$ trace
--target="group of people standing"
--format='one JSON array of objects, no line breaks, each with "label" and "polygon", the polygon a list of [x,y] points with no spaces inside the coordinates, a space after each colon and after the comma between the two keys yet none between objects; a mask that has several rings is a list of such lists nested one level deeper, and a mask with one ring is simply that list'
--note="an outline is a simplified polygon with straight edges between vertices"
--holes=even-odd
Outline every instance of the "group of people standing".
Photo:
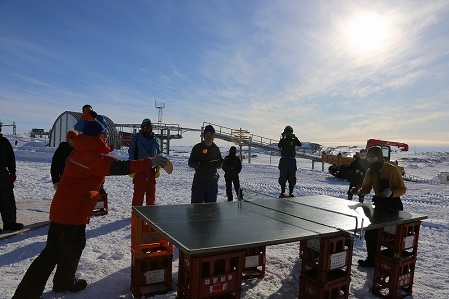
[{"label": "group of people standing", "polygon": [[[107,154],[113,149],[107,144],[107,126],[100,121],[90,105],[84,105],[82,118],[76,129],[67,133],[67,141],[58,147],[53,158],[51,170],[53,185],[56,191],[50,209],[50,224],[46,246],[40,254],[31,264],[17,288],[12,299],[40,299],[48,279],[55,266],[56,270],[53,280],[53,291],[57,293],[64,292],[77,292],[86,288],[87,282],[83,279],[77,279],[75,275],[81,255],[86,243],[85,230],[91,214],[99,200],[105,177],[113,175],[133,175],[134,191],[132,205],[142,205],[145,197],[147,206],[156,204],[155,194],[156,190],[155,185],[159,170],[167,165],[167,159],[161,155],[161,149],[153,132],[150,119],[142,120],[140,131],[133,136],[129,148],[129,160],[120,160]],[[219,147],[214,143],[215,129],[211,124],[204,128],[203,135],[204,140],[193,147],[187,164],[195,170],[191,191],[191,203],[204,203],[217,201],[219,175],[217,171],[220,167],[225,171],[226,191],[228,201],[232,201],[234,190],[240,200],[243,195],[240,187],[239,176],[242,166],[236,147],[232,146],[229,151],[229,155],[222,159]],[[376,207],[383,207],[399,210],[404,209],[400,197],[406,190],[401,174],[395,166],[385,163],[380,147],[371,147],[368,151],[362,150],[354,162],[354,181],[351,181],[347,199],[352,199],[353,195],[358,195],[360,201],[374,189],[373,201]],[[281,153],[279,164],[279,182],[281,189],[280,198],[294,197],[294,188],[296,184],[296,147],[301,145],[291,126],[286,126],[278,143]],[[4,157],[10,157],[12,151],[9,141],[0,136],[0,198],[3,204],[12,191],[11,186],[15,179],[15,163]],[[368,255],[366,259],[357,261],[361,267],[374,267],[374,262],[378,230],[368,230],[365,235]],[[13,213],[6,214],[2,205],[2,218],[5,229],[10,225],[19,226],[15,218],[15,203]]]},{"label": "group of people standing", "polygon": [[[203,141],[195,145],[192,150],[189,158],[188,165],[195,169],[194,179],[192,184],[191,203],[217,202],[218,184],[219,175],[217,171],[219,168],[223,168],[226,187],[226,193],[228,201],[233,201],[233,196],[234,190],[239,200],[243,198],[242,188],[240,186],[239,174],[242,169],[242,164],[240,159],[237,155],[237,150],[235,146],[230,146],[229,155],[223,159],[218,146],[214,143],[215,131],[213,125],[207,125],[203,131]],[[280,198],[290,197],[294,197],[293,191],[296,184],[296,173],[297,169],[296,158],[296,146],[300,147],[301,143],[293,133],[293,128],[290,126],[286,126],[282,134],[278,146],[281,152],[281,156],[279,164],[280,175],[278,180],[281,190]],[[288,181],[288,195],[285,194]]]},{"label": "group of people standing", "polygon": [[[56,267],[52,288],[55,293],[68,292],[78,292],[86,288],[87,280],[75,278],[75,275],[81,255],[86,243],[86,226],[89,222],[91,214],[101,196],[104,181],[106,176],[117,175],[126,175],[144,173],[149,174],[159,167],[165,167],[167,162],[165,157],[158,155],[152,157],[137,153],[139,159],[134,159],[134,152],[131,160],[120,160],[108,154],[113,150],[107,143],[108,134],[106,124],[101,122],[101,117],[94,113],[90,105],[84,105],[83,110],[83,116],[76,126],[79,131],[68,131],[67,136],[67,141],[59,146],[53,158],[51,170],[53,185],[56,190],[50,208],[50,223],[46,246],[30,266],[16,289],[13,299],[40,299],[48,279],[54,268]],[[134,192],[142,199],[133,198],[133,202],[143,202],[143,192]],[[148,137],[155,137],[150,134],[142,134]],[[145,130],[143,125],[140,134]],[[57,164],[63,160],[63,165]]]}]

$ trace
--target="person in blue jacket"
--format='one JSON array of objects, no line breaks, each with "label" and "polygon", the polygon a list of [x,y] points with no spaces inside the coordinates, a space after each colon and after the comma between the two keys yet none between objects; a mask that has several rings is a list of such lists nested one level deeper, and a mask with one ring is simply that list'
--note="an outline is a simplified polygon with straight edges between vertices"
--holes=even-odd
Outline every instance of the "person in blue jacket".
[{"label": "person in blue jacket", "polygon": [[[145,117],[141,124],[141,130],[132,137],[128,151],[130,159],[134,159],[135,160],[149,157],[152,158],[161,153],[160,146],[156,137],[153,131],[151,120]],[[144,198],[146,194],[146,205],[156,205],[156,175],[157,169],[153,168],[142,172],[134,174],[133,179],[134,189],[132,205],[135,206],[142,206]]]}]

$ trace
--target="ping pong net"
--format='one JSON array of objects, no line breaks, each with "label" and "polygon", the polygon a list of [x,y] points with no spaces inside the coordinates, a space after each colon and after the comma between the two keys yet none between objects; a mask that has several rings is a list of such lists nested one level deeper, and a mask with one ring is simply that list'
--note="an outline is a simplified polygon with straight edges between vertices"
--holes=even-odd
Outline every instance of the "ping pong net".
[{"label": "ping pong net", "polygon": [[300,198],[287,198],[279,199],[269,195],[253,191],[245,191],[245,199],[241,199],[240,206],[242,202],[248,204],[253,205],[292,217],[304,220],[313,224],[322,226],[338,230],[346,233],[351,234],[355,237],[361,237],[363,232],[363,225],[364,219],[353,209],[348,206],[344,211],[340,211],[332,210],[332,207],[326,208],[320,207],[319,203],[306,203],[301,201]]}]

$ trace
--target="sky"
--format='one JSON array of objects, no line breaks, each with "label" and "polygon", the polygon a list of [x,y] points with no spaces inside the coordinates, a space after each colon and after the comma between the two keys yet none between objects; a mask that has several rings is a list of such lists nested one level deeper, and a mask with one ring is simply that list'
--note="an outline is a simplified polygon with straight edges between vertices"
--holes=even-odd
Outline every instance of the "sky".
[{"label": "sky", "polygon": [[16,123],[18,132],[28,132],[33,128],[43,128],[47,131],[64,111],[80,111],[83,104],[91,104],[98,113],[106,115],[115,123],[139,123],[145,118],[160,121],[156,103],[164,105],[161,122],[199,129],[205,121],[231,128],[241,128],[259,136],[277,139],[286,125],[291,125],[300,140],[324,144],[363,144],[370,138],[404,142],[414,145],[431,145],[449,149],[448,113],[449,60],[448,53],[449,1],[398,1],[268,1],[195,1],[41,0],[0,0],[0,119],[7,124]]},{"label": "sky", "polygon": [[[433,152],[412,154],[408,152],[393,153],[394,159],[404,166],[407,174],[420,178],[420,182],[404,181],[408,191],[401,198],[404,205],[404,211],[428,216],[420,226],[416,266],[414,270],[413,294],[406,299],[449,299],[449,253],[448,249],[449,239],[449,184],[442,184],[437,177],[439,172],[449,172],[449,153]],[[78,293],[55,293],[51,291],[53,275],[49,278],[42,299],[132,299],[130,288],[131,264],[131,240],[130,213],[133,188],[131,179],[127,176],[110,176],[105,179],[105,189],[108,193],[109,214],[101,217],[92,217],[86,231],[87,242],[77,270],[76,277],[88,280],[88,288]],[[50,173],[50,164],[55,148],[45,147],[45,142],[20,135],[14,150],[17,161],[17,179],[14,190],[18,211],[18,221],[28,224],[37,221],[47,220],[49,207],[54,194]],[[299,242],[267,246],[265,275],[263,279],[246,280],[242,285],[242,299],[291,299],[298,298],[301,263],[298,252]],[[0,299],[10,299],[29,266],[45,246],[48,229],[47,225],[26,234],[0,240]],[[173,174],[167,175],[163,170],[157,182],[156,193],[157,205],[167,205],[190,204],[190,191],[194,170],[188,167],[189,147],[175,147],[168,156],[174,166]],[[277,181],[279,174],[278,168],[279,156],[271,156],[257,151],[257,156],[252,158],[251,163],[244,159],[240,179],[245,199],[251,201],[250,192],[259,192],[276,198],[281,190]],[[325,195],[346,199],[349,183],[335,178],[319,167],[311,168],[310,160],[298,158],[297,184],[293,190],[299,201],[303,196]],[[375,270],[359,267],[356,260],[366,258],[365,241],[355,238],[352,259],[349,299],[377,299],[370,291]],[[175,299],[178,274],[179,252],[175,249],[172,265],[172,290],[166,294],[147,298],[152,299]],[[227,204],[223,171],[219,170],[218,194],[217,201],[221,204]],[[115,149],[111,154],[119,159],[128,159],[127,151]],[[365,204],[372,204],[371,194],[365,197]],[[358,199],[354,198],[348,205],[358,205]],[[16,136],[5,135],[14,144]],[[220,149],[224,155],[228,147]]]}]

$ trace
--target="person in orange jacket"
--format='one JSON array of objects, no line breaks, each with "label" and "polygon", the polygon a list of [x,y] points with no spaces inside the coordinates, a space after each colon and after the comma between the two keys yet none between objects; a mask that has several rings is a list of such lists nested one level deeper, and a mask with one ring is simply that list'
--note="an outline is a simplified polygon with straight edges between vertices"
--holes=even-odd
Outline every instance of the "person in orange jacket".
[{"label": "person in orange jacket", "polygon": [[97,121],[87,121],[83,128],[83,134],[76,136],[73,140],[75,150],[69,156],[62,176],[50,207],[50,224],[46,246],[37,258],[33,261],[16,290],[13,299],[38,299],[42,295],[47,281],[53,269],[57,266],[53,281],[53,291],[57,293],[68,291],[73,292],[78,292],[86,288],[87,284],[86,280],[76,279],[75,275],[81,255],[86,243],[85,231],[91,214],[97,203],[100,196],[99,189],[106,176],[115,175],[126,175],[148,170],[156,166],[164,168],[168,160],[164,157],[160,156],[138,160],[130,160],[122,161],[107,154],[109,149],[106,143],[107,134],[103,125]]}]

